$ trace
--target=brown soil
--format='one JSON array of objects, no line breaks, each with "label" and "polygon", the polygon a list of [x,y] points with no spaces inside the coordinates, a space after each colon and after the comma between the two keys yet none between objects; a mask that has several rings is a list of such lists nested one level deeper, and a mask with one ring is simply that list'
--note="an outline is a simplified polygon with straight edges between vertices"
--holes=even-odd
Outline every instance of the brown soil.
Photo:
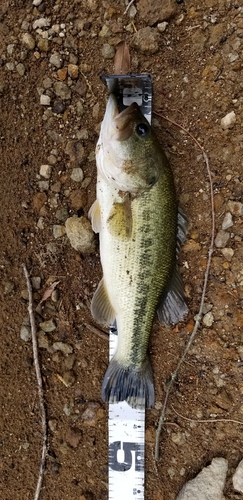
[{"label": "brown soil", "polygon": [[[33,365],[32,344],[20,339],[20,328],[29,312],[22,263],[26,264],[31,276],[41,278],[41,288],[33,292],[36,306],[50,282],[59,281],[60,297],[56,303],[49,299],[40,315],[36,315],[37,324],[53,317],[58,327],[48,337],[50,347],[56,340],[72,345],[75,365],[70,368],[64,355],[44,348],[39,349],[46,407],[50,426],[48,434],[48,453],[41,499],[82,500],[107,499],[107,407],[101,400],[100,389],[108,358],[108,342],[93,334],[85,325],[93,323],[89,307],[93,292],[101,277],[98,247],[95,254],[83,256],[76,253],[65,236],[54,240],[53,224],[64,224],[56,219],[56,209],[67,207],[69,215],[86,215],[95,198],[96,168],[93,154],[98,136],[98,126],[104,114],[106,91],[99,79],[100,73],[113,73],[112,59],[104,59],[100,51],[105,42],[115,46],[125,35],[129,45],[132,34],[124,28],[132,21],[124,13],[124,3],[114,0],[107,2],[68,0],[43,0],[38,8],[26,0],[2,1],[0,7],[0,56],[1,238],[0,256],[1,288],[0,330],[1,334],[1,425],[0,497],[5,500],[33,499],[39,468],[42,440],[36,379]],[[211,233],[209,182],[201,153],[189,136],[157,116],[154,121],[157,134],[169,157],[174,173],[180,201],[190,220],[191,228],[189,238],[181,255],[182,272],[187,291],[190,311],[186,322],[173,329],[165,329],[155,320],[150,346],[156,390],[156,407],[146,413],[146,500],[174,500],[185,481],[193,477],[215,457],[224,456],[230,463],[224,498],[228,500],[243,498],[233,490],[231,476],[242,457],[243,426],[234,422],[206,423],[189,422],[176,414],[195,419],[225,418],[243,421],[242,346],[243,334],[242,215],[234,215],[227,246],[235,251],[232,260],[225,258],[219,248],[215,250],[210,274],[206,301],[212,305],[213,321],[211,326],[202,326],[181,370],[168,404],[167,421],[161,436],[160,459],[157,472],[153,456],[156,429],[164,396],[164,388],[186,345],[199,306]],[[176,7],[176,14],[162,34],[159,50],[151,56],[131,49],[133,72],[150,72],[154,80],[154,108],[186,126],[204,146],[210,160],[216,203],[216,231],[220,231],[229,200],[241,202],[243,191],[242,156],[242,124],[243,120],[242,89],[243,45],[242,2],[208,0],[204,2],[185,1]],[[65,112],[59,115],[51,113],[43,120],[45,107],[41,105],[38,91],[46,77],[58,82],[57,69],[48,62],[53,51],[61,52],[64,68],[70,63],[70,53],[77,55],[80,71],[81,95],[75,91],[75,81],[70,81],[71,98],[65,101]],[[77,209],[71,194],[78,186],[70,177],[71,169],[80,165],[71,161],[64,149],[81,129],[87,129],[89,137],[80,139],[85,149],[81,165],[85,178],[92,178],[86,189],[86,200],[82,209]],[[69,43],[64,47],[62,37],[51,37],[46,52],[36,46],[23,55],[22,34],[28,30],[38,42],[38,36],[32,28],[33,21],[42,17],[50,19],[52,25],[66,23]],[[47,163],[53,148],[56,154],[48,190],[40,190],[40,166]],[[237,115],[234,128],[223,132],[219,121],[233,109]],[[81,417],[92,401],[97,403],[95,418],[90,424]],[[96,36],[107,22],[112,30],[107,38]],[[148,26],[138,13],[134,20],[136,30]],[[79,37],[75,22],[83,20],[86,36]],[[76,106],[81,99],[84,111],[83,117],[77,115]],[[21,76],[15,68],[18,63],[24,64],[25,74]],[[57,100],[51,86],[50,95],[52,104]],[[65,385],[61,379],[70,377],[70,383]],[[54,129],[60,135],[53,138],[50,134]],[[29,28],[21,27],[24,21],[29,23]],[[8,68],[9,61],[15,69]]]}]

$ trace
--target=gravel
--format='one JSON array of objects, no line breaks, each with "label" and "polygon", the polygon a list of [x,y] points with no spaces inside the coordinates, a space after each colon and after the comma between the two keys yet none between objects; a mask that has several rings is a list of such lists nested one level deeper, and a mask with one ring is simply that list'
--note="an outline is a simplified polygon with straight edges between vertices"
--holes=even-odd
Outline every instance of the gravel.
[{"label": "gravel", "polygon": [[72,247],[77,251],[81,253],[86,254],[93,253],[95,250],[95,240],[91,225],[88,219],[84,217],[79,218],[75,217],[71,217],[66,220],[65,227],[66,233]]},{"label": "gravel", "polygon": [[228,462],[223,458],[214,458],[209,466],[205,468],[193,479],[185,484],[176,499],[177,500],[222,500],[223,491],[225,483],[228,466]]}]

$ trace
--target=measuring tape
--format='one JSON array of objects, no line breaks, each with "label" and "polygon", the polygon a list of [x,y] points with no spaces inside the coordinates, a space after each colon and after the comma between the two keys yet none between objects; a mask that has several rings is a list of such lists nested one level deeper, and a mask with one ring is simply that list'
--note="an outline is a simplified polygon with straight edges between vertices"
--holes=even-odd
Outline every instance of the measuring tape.
[{"label": "measuring tape", "polygon": [[[109,500],[144,500],[145,458],[145,408],[139,409],[133,409],[125,402],[109,404],[109,420],[108,424],[109,442]],[[152,106],[152,79],[150,75],[114,75],[102,76],[101,78],[110,91],[116,95],[119,111],[120,111],[134,102],[138,104],[142,113],[151,124]],[[117,332],[115,327],[110,328],[109,357],[111,359],[115,353],[117,344]]]}]

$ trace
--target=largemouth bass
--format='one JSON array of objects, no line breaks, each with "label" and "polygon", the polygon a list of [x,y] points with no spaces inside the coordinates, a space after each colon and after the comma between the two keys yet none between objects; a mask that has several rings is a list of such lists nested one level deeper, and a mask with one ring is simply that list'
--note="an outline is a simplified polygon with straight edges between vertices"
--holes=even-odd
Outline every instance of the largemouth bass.
[{"label": "largemouth bass", "polygon": [[118,336],[117,350],[107,369],[102,386],[102,397],[105,402],[116,402],[125,400],[133,407],[152,407],[154,403],[154,386],[151,366],[147,351],[153,321],[157,308],[160,321],[166,325],[178,322],[187,311],[183,286],[176,262],[176,255],[180,245],[184,241],[186,229],[186,219],[182,212],[178,214],[178,210],[172,172],[167,159],[151,127],[135,102],[119,114],[115,96],[110,94],[96,150],[97,172],[97,199],[89,210],[94,231],[99,233],[100,255],[103,272],[103,277],[92,299],[91,310],[94,319],[99,323],[110,326],[116,321]]}]

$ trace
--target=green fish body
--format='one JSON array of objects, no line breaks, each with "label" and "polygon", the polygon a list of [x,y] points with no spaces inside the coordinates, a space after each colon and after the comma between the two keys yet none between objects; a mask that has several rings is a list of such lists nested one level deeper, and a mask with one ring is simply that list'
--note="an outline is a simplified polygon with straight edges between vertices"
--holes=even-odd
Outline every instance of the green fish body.
[{"label": "green fish body", "polygon": [[97,147],[97,166],[98,170],[97,189],[97,200],[91,208],[90,214],[94,230],[99,233],[101,262],[103,271],[103,277],[93,297],[91,309],[94,318],[97,322],[111,326],[116,321],[118,336],[117,350],[107,369],[102,386],[102,396],[105,401],[116,402],[125,400],[133,407],[154,406],[154,389],[151,365],[147,354],[149,338],[156,310],[162,323],[169,325],[181,319],[187,311],[182,283],[176,264],[177,247],[184,239],[186,219],[180,212],[178,232],[178,210],[172,172],[167,159],[153,131],[135,103],[119,114],[115,98],[112,94],[109,99]]}]

